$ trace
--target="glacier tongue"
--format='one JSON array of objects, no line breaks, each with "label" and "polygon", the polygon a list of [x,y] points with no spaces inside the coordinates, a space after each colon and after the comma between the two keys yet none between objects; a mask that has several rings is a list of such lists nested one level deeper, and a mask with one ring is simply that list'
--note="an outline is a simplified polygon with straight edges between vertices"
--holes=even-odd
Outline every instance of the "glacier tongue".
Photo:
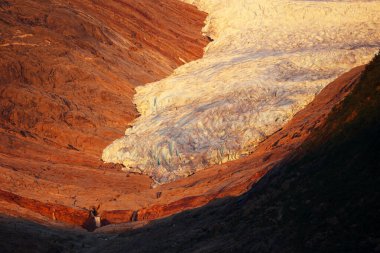
[{"label": "glacier tongue", "polygon": [[380,1],[342,1],[260,0],[185,0],[210,14],[203,32],[215,40],[207,46],[204,58],[186,64],[179,68],[168,78],[136,89],[135,102],[141,115],[125,133],[125,137],[116,140],[104,150],[102,158],[105,162],[123,163],[127,170],[147,174],[159,183],[167,182],[190,175],[196,171],[211,165],[233,160],[252,151],[259,142],[283,126],[297,112],[310,102],[322,88],[342,73],[355,66],[367,63],[380,47]]}]

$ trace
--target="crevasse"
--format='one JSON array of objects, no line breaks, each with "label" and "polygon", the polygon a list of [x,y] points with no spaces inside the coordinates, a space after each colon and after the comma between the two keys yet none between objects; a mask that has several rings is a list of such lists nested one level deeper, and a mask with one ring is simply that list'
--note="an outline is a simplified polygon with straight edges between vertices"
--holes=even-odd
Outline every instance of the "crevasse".
[{"label": "crevasse", "polygon": [[339,75],[353,67],[368,62],[380,46],[380,1],[366,1],[236,0],[184,0],[209,13],[204,32],[215,40],[205,49],[205,54],[202,59],[183,65],[167,78],[138,88],[134,100],[141,115],[125,133],[124,137],[116,140],[104,150],[102,157],[103,161],[123,164],[126,170],[147,174],[159,183],[172,181],[189,175],[208,166],[236,159],[252,151],[259,142],[283,126],[297,112],[310,102],[321,89]]}]

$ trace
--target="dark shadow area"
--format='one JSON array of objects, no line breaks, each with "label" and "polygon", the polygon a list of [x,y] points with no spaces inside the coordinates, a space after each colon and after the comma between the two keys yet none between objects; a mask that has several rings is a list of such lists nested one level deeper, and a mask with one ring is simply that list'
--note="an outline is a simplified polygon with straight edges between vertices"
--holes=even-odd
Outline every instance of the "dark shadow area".
[{"label": "dark shadow area", "polygon": [[22,219],[18,219],[6,216],[0,216],[0,251],[3,253],[31,253],[36,252],[40,253],[77,252],[85,251],[93,246],[95,241],[94,236],[78,229],[62,229],[44,226]]}]

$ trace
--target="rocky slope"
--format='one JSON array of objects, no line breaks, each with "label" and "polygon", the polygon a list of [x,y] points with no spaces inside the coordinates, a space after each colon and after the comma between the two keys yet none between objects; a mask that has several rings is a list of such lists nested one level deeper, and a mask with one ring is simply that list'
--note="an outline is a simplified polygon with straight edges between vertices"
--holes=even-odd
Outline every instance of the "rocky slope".
[{"label": "rocky slope", "polygon": [[1,212],[35,216],[44,208],[43,204],[47,202],[48,218],[60,219],[53,215],[52,205],[75,208],[87,208],[105,201],[112,202],[119,196],[150,187],[151,181],[148,177],[127,176],[119,171],[120,167],[104,166],[100,159],[101,152],[109,142],[123,135],[123,131],[138,114],[132,102],[135,86],[162,79],[184,62],[202,57],[204,46],[209,42],[201,33],[206,14],[189,5],[173,0],[150,1],[146,0],[99,1],[81,0],[68,1],[54,0],[43,1],[31,0],[9,0],[0,2],[0,190]]},{"label": "rocky slope", "polygon": [[[300,1],[288,0],[284,1],[272,0],[259,1],[251,0],[186,0],[209,13],[204,32],[215,40],[208,45],[204,58],[185,65],[178,69],[169,78],[138,88],[134,100],[141,115],[125,133],[125,137],[115,141],[104,150],[102,157],[105,161],[124,164],[127,170],[141,173],[151,176],[160,184],[185,177],[210,166],[243,157],[256,148],[257,144],[282,127],[297,112],[310,102],[319,91],[338,76],[355,66],[367,63],[373,56],[380,45],[380,1]],[[143,144],[140,139],[146,140]]]}]

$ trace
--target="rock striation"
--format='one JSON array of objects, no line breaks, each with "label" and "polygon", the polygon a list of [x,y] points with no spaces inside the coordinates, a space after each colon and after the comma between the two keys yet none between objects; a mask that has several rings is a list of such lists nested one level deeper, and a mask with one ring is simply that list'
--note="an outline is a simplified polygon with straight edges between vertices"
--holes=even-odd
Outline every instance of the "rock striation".
[{"label": "rock striation", "polygon": [[[206,14],[198,15],[196,8],[171,0],[151,2],[134,0],[98,2],[90,1],[70,1],[50,0],[45,3],[30,1],[2,1],[1,9],[1,34],[0,48],[2,57],[0,61],[1,105],[1,125],[3,129],[11,129],[20,133],[26,138],[43,138],[65,148],[90,152],[98,155],[107,142],[120,135],[129,122],[137,116],[132,100],[134,87],[163,78],[183,62],[179,58],[189,61],[200,57],[207,42],[199,32]],[[182,14],[181,7],[188,18],[179,18]]]},{"label": "rock striation", "polygon": [[102,159],[107,162],[124,164],[127,171],[142,173],[151,176],[157,183],[165,183],[191,175],[196,171],[245,156],[254,150],[258,144],[285,124],[301,109],[310,102],[319,91],[338,76],[353,67],[364,64],[369,61],[380,46],[380,1],[288,1],[268,0],[263,1],[243,0],[185,0],[210,14],[203,32],[214,40],[207,48],[203,58],[186,64],[179,68],[169,77],[142,87],[138,87],[134,100],[141,116],[133,122],[133,126],[125,131],[125,137],[116,140],[103,151]]}]

